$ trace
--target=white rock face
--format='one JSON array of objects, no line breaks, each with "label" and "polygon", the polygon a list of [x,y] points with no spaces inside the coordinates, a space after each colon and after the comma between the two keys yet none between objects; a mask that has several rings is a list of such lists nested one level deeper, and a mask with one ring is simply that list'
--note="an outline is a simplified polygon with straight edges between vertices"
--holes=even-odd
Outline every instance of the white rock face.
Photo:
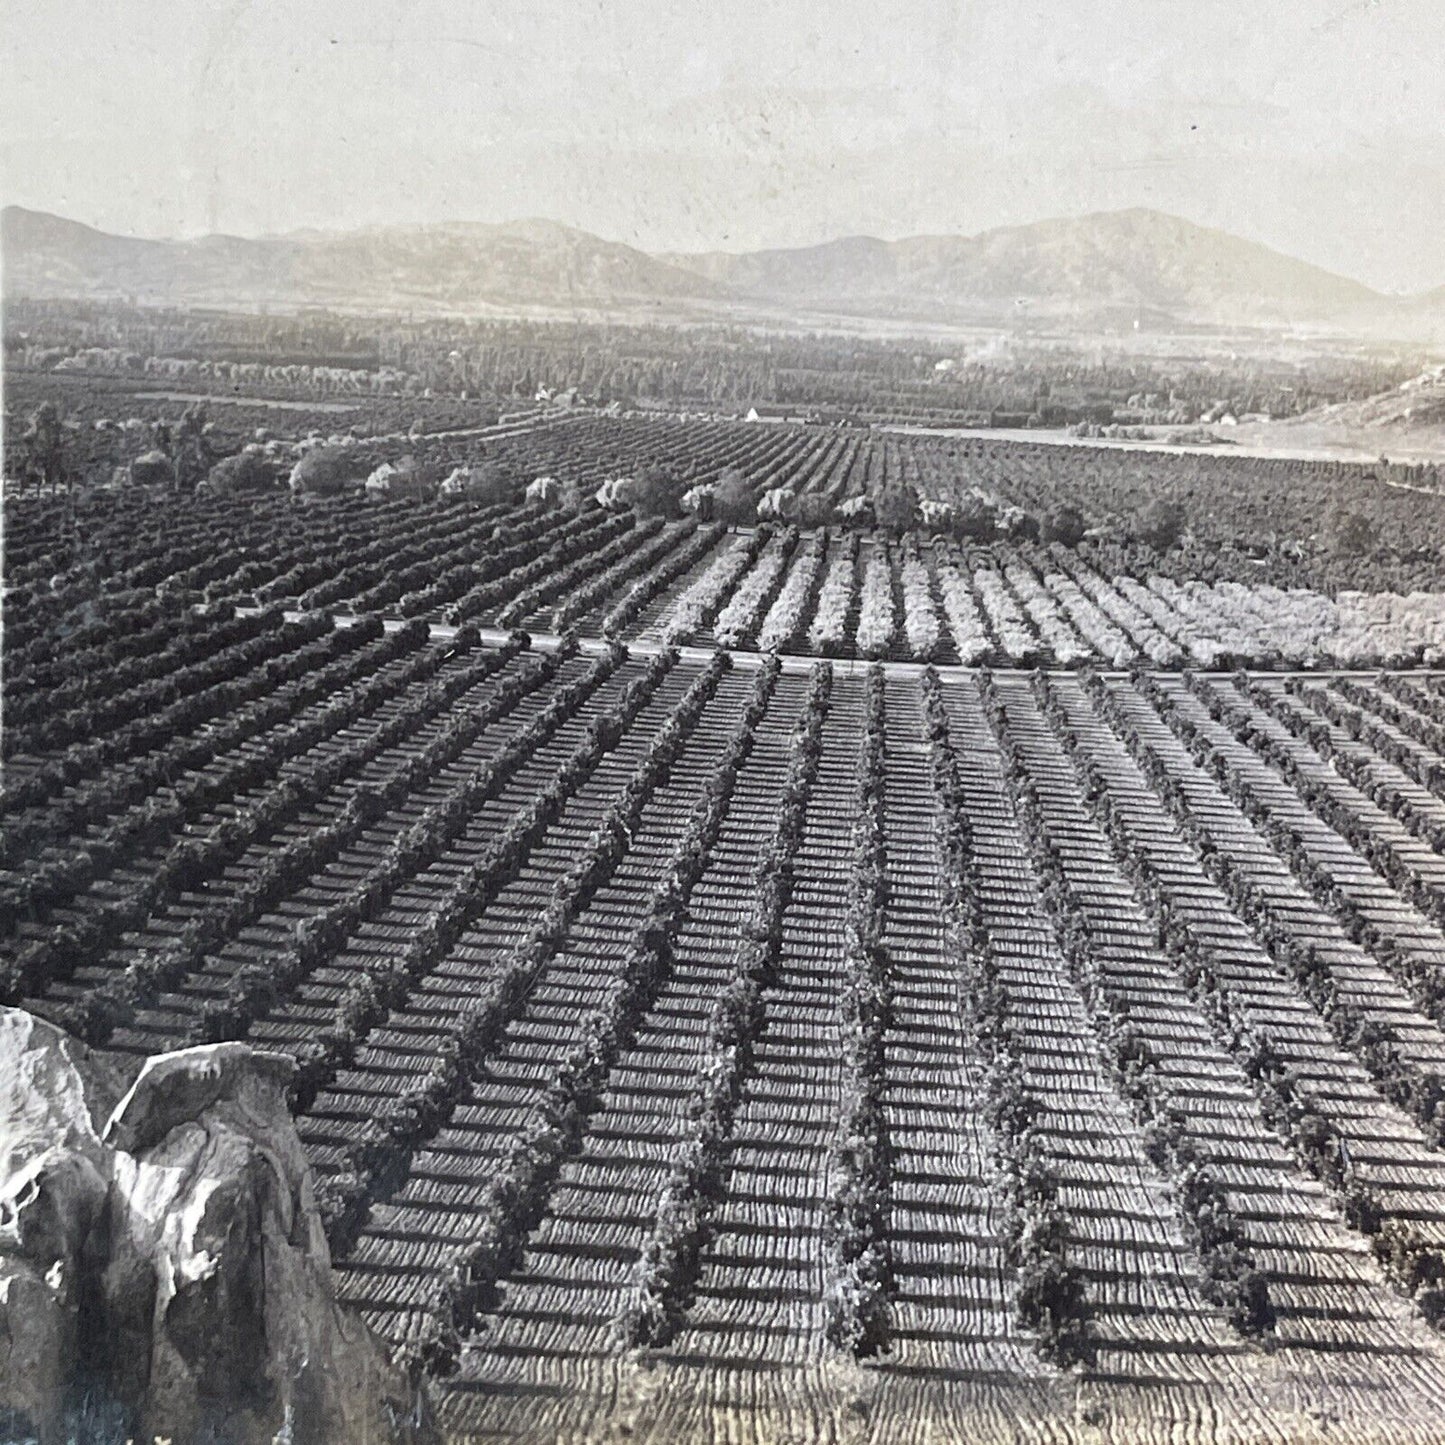
[{"label": "white rock face", "polygon": [[21,1438],[23,1421],[45,1440],[60,1429],[66,1383],[79,1349],[82,1298],[90,1248],[105,1216],[108,1194],[106,1152],[91,1120],[76,1063],[84,1048],[20,1010],[0,1009],[0,1439]]},{"label": "white rock face", "polygon": [[59,1030],[18,1010],[0,1009],[0,1438],[35,1436],[45,1445],[63,1436],[65,1412],[81,1389],[104,1396],[133,1436],[269,1445],[283,1429],[296,1441],[423,1440],[431,1434],[405,1379],[361,1321],[338,1307],[309,1170],[285,1101],[292,1061],[233,1043],[186,1049],[149,1060],[99,1132],[90,1112],[105,1093],[100,1061]]}]

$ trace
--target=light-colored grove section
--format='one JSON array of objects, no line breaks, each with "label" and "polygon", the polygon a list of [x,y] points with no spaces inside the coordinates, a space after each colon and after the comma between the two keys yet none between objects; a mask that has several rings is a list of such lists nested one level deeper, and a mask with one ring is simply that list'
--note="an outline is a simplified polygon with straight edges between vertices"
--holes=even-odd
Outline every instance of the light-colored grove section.
[{"label": "light-colored grove section", "polygon": [[1307,670],[1439,664],[1445,657],[1445,592],[1386,593],[1342,592],[1334,599],[1309,589],[1229,582],[1177,581],[1159,574],[1104,576],[1082,555],[1061,546],[1005,543],[982,546],[910,534],[803,533],[784,528],[720,540],[715,556],[683,577],[651,615],[657,618],[647,635],[813,655],[970,665],[1131,667],[1226,669],[1253,666]]},{"label": "light-colored grove section", "polygon": [[1398,665],[1417,659],[1436,666],[1445,656],[1445,592],[1418,592],[1410,594],[1343,592],[1335,600],[1307,589],[1283,589],[1267,584],[1177,582],[1153,575],[1147,579],[1147,589],[1162,600],[1192,661],[1208,668],[1225,658],[1252,659],[1276,658],[1288,665],[1306,667]]}]

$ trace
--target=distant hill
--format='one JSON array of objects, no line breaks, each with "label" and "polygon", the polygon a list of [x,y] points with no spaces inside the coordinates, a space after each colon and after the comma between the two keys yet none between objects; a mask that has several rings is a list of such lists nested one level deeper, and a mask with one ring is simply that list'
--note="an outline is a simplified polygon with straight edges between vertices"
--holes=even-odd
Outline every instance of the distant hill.
[{"label": "distant hill", "polygon": [[1376,312],[1387,300],[1364,285],[1227,234],[1151,210],[1128,210],[991,230],[975,236],[922,236],[891,242],[859,237],[802,249],[741,254],[669,255],[664,259],[750,297],[896,310],[926,305],[961,311],[1028,311],[1070,318],[1132,311],[1187,320],[1232,324],[1314,323]]},{"label": "distant hill", "polygon": [[6,295],[119,296],[179,303],[316,304],[457,310],[494,306],[650,308],[657,315],[735,307],[847,313],[857,316],[992,320],[1031,317],[1081,326],[1174,323],[1234,326],[1323,326],[1360,334],[1445,339],[1445,289],[1414,298],[1386,297],[1361,284],[1250,242],[1159,212],[1137,209],[996,229],[973,236],[919,236],[896,241],[854,236],[811,247],[750,252],[654,255],[543,219],[502,224],[450,223],[248,238],[210,236],[192,241],[144,240],[108,234],[46,213],[9,207],[0,219]]},{"label": "distant hill", "polygon": [[6,295],[117,296],[190,303],[254,302],[405,307],[421,304],[463,309],[474,303],[522,302],[548,306],[645,302],[712,295],[713,288],[698,277],[635,250],[550,221],[530,220],[497,225],[462,223],[374,228],[348,232],[304,232],[253,239],[211,235],[194,241],[142,240],[115,236],[44,213],[9,206],[0,218]]},{"label": "distant hill", "polygon": [[1445,364],[1441,364],[1389,390],[1358,401],[1343,402],[1317,408],[1291,420],[1291,424],[1306,426],[1324,424],[1351,431],[1396,429],[1407,432],[1428,429],[1445,429]]}]

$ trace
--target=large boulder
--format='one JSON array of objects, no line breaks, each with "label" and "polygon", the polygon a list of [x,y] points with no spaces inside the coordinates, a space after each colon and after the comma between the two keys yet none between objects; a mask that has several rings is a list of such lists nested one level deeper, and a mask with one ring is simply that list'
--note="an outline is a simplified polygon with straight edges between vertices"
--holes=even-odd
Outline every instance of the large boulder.
[{"label": "large boulder", "polygon": [[31,1432],[44,1441],[60,1438],[66,1408],[70,1373],[81,1353],[82,1305],[91,1306],[85,1282],[94,1280],[95,1251],[102,1236],[109,1192],[107,1155],[88,1107],[78,1067],[84,1047],[20,1010],[0,1009],[0,1439],[23,1438]]},{"label": "large boulder", "polygon": [[117,1091],[113,1067],[53,1027],[16,1009],[0,1009],[0,1400],[9,1403],[10,1419],[0,1408],[0,1437],[34,1435],[44,1445],[75,1433],[77,1408],[112,1422],[125,1436],[270,1445],[273,1439],[386,1441],[423,1438],[427,1430],[407,1380],[361,1321],[338,1305],[311,1175],[285,1099],[293,1062],[237,1043],[202,1046],[151,1058],[98,1128]]}]

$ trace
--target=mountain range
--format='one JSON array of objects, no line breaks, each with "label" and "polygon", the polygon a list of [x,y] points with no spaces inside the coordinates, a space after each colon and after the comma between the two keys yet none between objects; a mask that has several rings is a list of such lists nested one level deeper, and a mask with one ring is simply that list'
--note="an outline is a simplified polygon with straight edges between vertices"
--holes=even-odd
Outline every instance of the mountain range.
[{"label": "mountain range", "polygon": [[152,240],[113,235],[51,214],[12,206],[0,213],[0,252],[6,297],[129,297],[154,303],[466,311],[521,309],[642,312],[663,318],[744,313],[1051,325],[1305,327],[1404,339],[1445,339],[1445,288],[1413,297],[1394,297],[1246,240],[1155,211],[1138,208],[996,229],[973,236],[850,237],[811,247],[742,253],[652,254],[550,221],[398,225],[339,232],[307,231],[255,238],[212,235],[193,240]]}]

